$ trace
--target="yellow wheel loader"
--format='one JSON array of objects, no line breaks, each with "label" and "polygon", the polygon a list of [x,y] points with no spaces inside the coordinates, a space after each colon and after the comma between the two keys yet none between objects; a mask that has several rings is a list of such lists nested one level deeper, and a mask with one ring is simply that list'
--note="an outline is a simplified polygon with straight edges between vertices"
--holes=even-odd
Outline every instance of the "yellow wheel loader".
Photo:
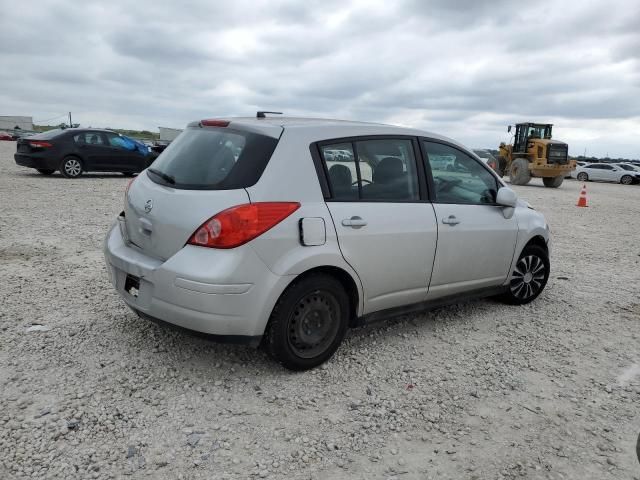
[{"label": "yellow wheel loader", "polygon": [[[506,145],[503,141],[499,147],[498,164],[496,170],[500,176],[508,174],[513,185],[526,185],[532,177],[542,177],[545,187],[556,188],[562,184],[564,178],[569,176],[571,171],[576,168],[576,161],[568,159],[568,144],[552,139],[552,124],[524,123],[515,124],[515,131],[512,144]],[[512,130],[512,126],[508,126],[508,133]]]}]

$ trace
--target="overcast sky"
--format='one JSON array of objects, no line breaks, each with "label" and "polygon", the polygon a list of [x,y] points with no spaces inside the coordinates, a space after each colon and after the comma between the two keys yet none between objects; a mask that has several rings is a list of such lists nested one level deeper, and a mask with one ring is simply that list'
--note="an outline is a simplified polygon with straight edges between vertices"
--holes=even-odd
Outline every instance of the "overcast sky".
[{"label": "overcast sky", "polygon": [[[414,126],[450,136],[472,147],[495,147],[507,138],[506,125],[527,120],[555,123],[554,137],[568,142],[573,156],[581,153],[640,158],[640,1],[490,1],[475,0],[337,1],[240,1],[184,0],[180,2],[138,1],[0,1],[0,115],[29,115],[39,122],[72,111],[74,121],[86,125],[157,130],[158,126],[182,127],[190,120],[218,116],[252,115],[259,109],[283,111],[287,114],[362,120]],[[55,123],[65,120],[61,117],[44,123]]]}]

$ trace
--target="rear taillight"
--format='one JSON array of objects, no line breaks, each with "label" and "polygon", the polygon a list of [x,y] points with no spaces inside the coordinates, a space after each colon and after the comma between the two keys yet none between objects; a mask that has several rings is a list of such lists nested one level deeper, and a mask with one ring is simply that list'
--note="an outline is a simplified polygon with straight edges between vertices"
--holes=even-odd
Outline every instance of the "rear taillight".
[{"label": "rear taillight", "polygon": [[30,146],[34,148],[48,148],[54,146],[50,143],[45,141],[36,141],[32,140],[30,141],[29,142]]},{"label": "rear taillight", "polygon": [[246,243],[264,233],[282,221],[301,206],[296,202],[260,202],[236,206],[223,211],[208,220],[195,231],[187,243],[193,245],[214,248],[233,248]]}]

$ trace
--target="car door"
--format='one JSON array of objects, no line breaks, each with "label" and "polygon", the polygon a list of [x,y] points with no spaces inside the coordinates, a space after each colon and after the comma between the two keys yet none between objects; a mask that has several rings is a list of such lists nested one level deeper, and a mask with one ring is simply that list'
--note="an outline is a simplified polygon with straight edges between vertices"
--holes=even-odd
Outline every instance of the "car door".
[{"label": "car door", "polygon": [[[317,146],[329,186],[326,202],[334,222],[340,249],[345,259],[357,273],[361,281],[364,294],[364,314],[425,301],[437,242],[437,226],[433,208],[425,199],[425,185],[420,186],[417,159],[417,140],[411,137],[361,137],[345,141],[325,142]],[[338,160],[335,155],[336,150],[344,152]]]},{"label": "car door", "polygon": [[588,169],[589,180],[600,181],[607,181],[610,179],[610,175],[607,172],[605,168],[609,166],[599,164],[597,165],[591,165]]},{"label": "car door", "polygon": [[618,167],[610,165],[604,165],[605,169],[603,171],[606,176],[608,181],[617,182],[619,182],[622,176],[622,169]]},{"label": "car door", "polygon": [[[438,224],[438,243],[428,295],[429,299],[500,285],[506,281],[514,254],[518,230],[517,217],[505,218],[503,208],[495,203],[497,191],[501,184],[488,167],[457,147],[437,141],[422,139],[425,167],[430,185],[429,189]],[[453,163],[454,169],[443,168],[442,158],[449,158]]]},{"label": "car door", "polygon": [[111,171],[125,172],[134,171],[138,171],[139,155],[136,155],[135,147],[131,142],[126,140],[119,135],[111,132],[104,132],[107,142],[107,147],[104,153],[104,163],[106,170]]},{"label": "car door", "polygon": [[91,131],[84,131],[73,136],[73,140],[76,146],[78,153],[84,164],[85,171],[100,170],[103,165],[106,146],[106,139],[102,136],[101,132]]}]

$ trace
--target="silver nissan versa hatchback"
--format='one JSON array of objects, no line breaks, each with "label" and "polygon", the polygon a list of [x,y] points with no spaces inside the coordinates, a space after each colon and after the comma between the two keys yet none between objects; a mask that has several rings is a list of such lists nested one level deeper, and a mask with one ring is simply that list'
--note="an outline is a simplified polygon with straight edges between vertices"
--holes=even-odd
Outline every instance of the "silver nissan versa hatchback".
[{"label": "silver nissan versa hatchback", "polygon": [[271,356],[290,370],[310,369],[329,359],[339,346],[348,328],[386,317],[413,312],[474,297],[496,296],[511,304],[526,304],[542,293],[549,275],[549,230],[543,216],[521,200],[479,158],[457,142],[425,131],[375,124],[330,120],[265,117],[261,111],[256,118],[211,119],[194,122],[144,171],[127,186],[124,209],[106,237],[104,248],[110,280],[121,297],[140,317],[169,323],[215,336],[221,340],[263,345]]}]

